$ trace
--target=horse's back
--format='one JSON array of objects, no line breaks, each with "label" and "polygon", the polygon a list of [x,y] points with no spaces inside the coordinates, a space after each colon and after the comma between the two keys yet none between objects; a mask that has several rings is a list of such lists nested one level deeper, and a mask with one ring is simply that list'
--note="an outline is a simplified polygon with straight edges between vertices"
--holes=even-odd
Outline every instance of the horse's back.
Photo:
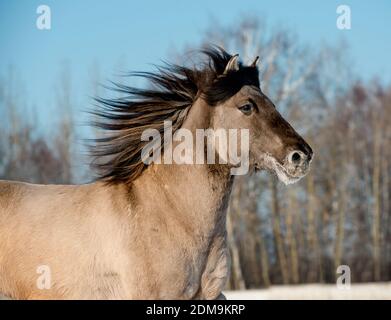
[{"label": "horse's back", "polygon": [[22,191],[23,187],[23,183],[17,182],[8,181],[4,180],[0,180],[0,214],[4,214],[5,210],[9,210],[11,206],[11,204],[17,202]]},{"label": "horse's back", "polygon": [[[47,194],[53,194],[54,188],[59,187],[66,187],[64,186],[58,186],[33,184],[29,183],[14,181],[0,180],[0,221],[6,218],[8,219],[10,215],[28,215],[30,211],[34,211],[34,203],[42,202],[41,199]],[[23,211],[18,209],[23,208]]]},{"label": "horse's back", "polygon": [[[121,255],[112,248],[112,243],[120,244],[124,224],[118,220],[117,206],[122,206],[122,201],[118,200],[119,190],[108,187],[101,183],[95,183],[87,185],[38,185],[18,182],[0,181],[0,292],[19,298],[31,298],[44,293],[51,298],[64,298],[104,296],[117,284],[102,275],[110,274],[112,269],[117,270],[127,263],[122,260]],[[37,290],[36,283],[38,275],[36,270],[42,266],[48,266],[52,273],[53,285],[51,290]],[[104,277],[100,283],[95,277]],[[106,281],[111,289],[106,289]],[[77,273],[80,278],[74,278]],[[118,293],[120,289],[113,290]],[[99,267],[95,264],[99,261]]]},{"label": "horse's back", "polygon": [[88,185],[45,185],[11,181],[0,180],[0,232],[3,228],[14,231],[24,229],[29,229],[37,231],[41,228],[48,230],[54,225],[69,224],[76,224],[80,217],[88,215],[94,207],[94,200],[92,196],[100,187],[92,184]]}]

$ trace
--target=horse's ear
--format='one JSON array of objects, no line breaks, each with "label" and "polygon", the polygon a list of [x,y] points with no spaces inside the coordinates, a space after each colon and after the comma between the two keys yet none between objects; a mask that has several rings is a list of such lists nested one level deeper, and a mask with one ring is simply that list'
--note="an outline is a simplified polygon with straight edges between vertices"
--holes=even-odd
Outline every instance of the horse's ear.
[{"label": "horse's ear", "polygon": [[257,65],[259,61],[259,57],[258,55],[250,66],[253,67],[257,67]]},{"label": "horse's ear", "polygon": [[231,71],[238,71],[239,69],[239,63],[238,58],[239,60],[239,54],[235,54],[237,55],[232,56],[230,60],[228,62],[225,69],[223,74],[226,74]]}]

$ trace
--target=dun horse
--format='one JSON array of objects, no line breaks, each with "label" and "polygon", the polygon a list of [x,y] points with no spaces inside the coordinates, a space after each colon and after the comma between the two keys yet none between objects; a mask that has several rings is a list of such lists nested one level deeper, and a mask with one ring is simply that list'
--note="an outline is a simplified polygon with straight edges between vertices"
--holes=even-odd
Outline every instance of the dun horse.
[{"label": "dun horse", "polygon": [[[226,210],[234,177],[230,171],[232,164],[147,164],[141,160],[141,151],[148,142],[139,138],[145,129],[155,129],[162,134],[164,121],[172,121],[174,132],[183,127],[194,133],[198,129],[249,129],[249,171],[264,169],[275,172],[284,183],[295,182],[307,173],[312,155],[311,148],[280,115],[271,101],[261,92],[256,61],[248,67],[239,62],[237,55],[232,56],[220,48],[210,48],[204,51],[209,61],[197,69],[170,64],[160,68],[154,73],[137,73],[151,81],[151,86],[144,90],[120,85],[117,89],[125,94],[124,98],[110,100],[100,99],[97,124],[107,132],[98,140],[94,151],[99,177],[95,182],[83,185],[37,185],[19,182],[0,181],[0,293],[15,299],[221,299],[230,267],[226,239]],[[217,143],[212,151],[218,156],[219,152]],[[40,277],[47,277],[44,284],[40,286]]]}]

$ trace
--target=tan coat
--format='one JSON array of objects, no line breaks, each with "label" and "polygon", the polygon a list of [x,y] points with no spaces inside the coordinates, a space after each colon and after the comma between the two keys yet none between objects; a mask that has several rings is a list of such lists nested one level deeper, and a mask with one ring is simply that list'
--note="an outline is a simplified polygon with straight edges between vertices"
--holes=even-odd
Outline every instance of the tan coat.
[{"label": "tan coat", "polygon": [[[128,176],[122,175],[111,184],[100,182],[77,186],[34,185],[7,181],[0,182],[0,292],[16,299],[220,299],[230,269],[226,239],[226,212],[233,181],[229,165],[161,165],[153,164],[129,183],[121,181]],[[158,96],[151,106],[150,92],[146,90],[144,103],[129,102],[130,107],[140,112],[123,111],[123,102],[111,102],[116,114],[105,114],[108,119],[116,118],[122,112],[124,119],[102,125],[121,132],[119,138],[108,139],[115,149],[123,147],[112,164],[111,174],[135,174],[121,163],[131,163],[135,169],[142,167],[130,154],[140,146],[134,141],[152,118],[158,124],[162,115],[169,115],[195,136],[196,129],[248,129],[250,133],[249,150],[249,165],[251,169],[267,169],[275,172],[282,181],[289,183],[296,181],[307,173],[312,155],[312,149],[279,114],[273,104],[261,91],[257,85],[245,85],[223,102],[209,107],[203,95],[196,94],[193,104],[194,84],[181,79],[190,72],[186,71],[181,77],[160,76],[160,82],[176,91],[177,101],[170,101],[172,94],[162,100],[160,92],[154,93]],[[219,58],[212,52],[210,56],[227,65],[228,73],[216,74],[205,90],[221,79],[240,80],[247,71],[235,78],[237,55],[227,59],[226,53]],[[47,275],[50,270],[49,285],[42,287],[42,276]],[[185,95],[190,95],[191,106],[182,107]],[[255,66],[251,72],[258,82]],[[224,86],[233,91],[229,81]],[[203,83],[200,78],[196,85]]]},{"label": "tan coat", "polygon": [[[233,179],[225,167],[201,165],[152,165],[129,186],[122,184],[110,185],[99,182],[80,186],[40,185],[6,181],[0,182],[0,292],[13,298],[22,299],[214,299],[219,297],[228,275],[229,265],[226,244],[225,217],[228,199]],[[40,276],[36,269],[40,266],[49,266],[51,274],[51,289],[39,289],[37,282]]]}]

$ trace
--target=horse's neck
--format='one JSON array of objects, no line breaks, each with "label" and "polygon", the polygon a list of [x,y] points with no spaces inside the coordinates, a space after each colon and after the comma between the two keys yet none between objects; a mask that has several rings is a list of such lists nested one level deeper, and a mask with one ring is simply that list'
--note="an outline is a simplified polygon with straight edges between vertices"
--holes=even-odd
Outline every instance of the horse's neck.
[{"label": "horse's neck", "polygon": [[[147,191],[148,190],[150,200],[154,199],[156,208],[158,210],[163,207],[167,208],[167,214],[180,215],[171,218],[190,222],[192,227],[198,232],[210,235],[211,232],[225,232],[225,216],[233,181],[229,168],[224,165],[181,165],[173,164],[169,165],[159,164],[154,164],[147,169],[137,180],[139,185]],[[195,129],[206,129],[210,126],[209,115],[210,107],[205,104],[202,100],[198,100],[191,108],[182,128],[189,129],[195,138]]]},{"label": "horse's neck", "polygon": [[159,221],[166,219],[175,229],[175,222],[185,226],[188,231],[200,236],[211,237],[216,234],[220,234],[225,232],[225,223],[226,211],[233,180],[227,169],[220,166],[200,165],[154,165],[150,167],[135,181],[134,186],[137,197],[136,206],[147,208],[148,214],[152,215],[152,221],[159,217]]}]

